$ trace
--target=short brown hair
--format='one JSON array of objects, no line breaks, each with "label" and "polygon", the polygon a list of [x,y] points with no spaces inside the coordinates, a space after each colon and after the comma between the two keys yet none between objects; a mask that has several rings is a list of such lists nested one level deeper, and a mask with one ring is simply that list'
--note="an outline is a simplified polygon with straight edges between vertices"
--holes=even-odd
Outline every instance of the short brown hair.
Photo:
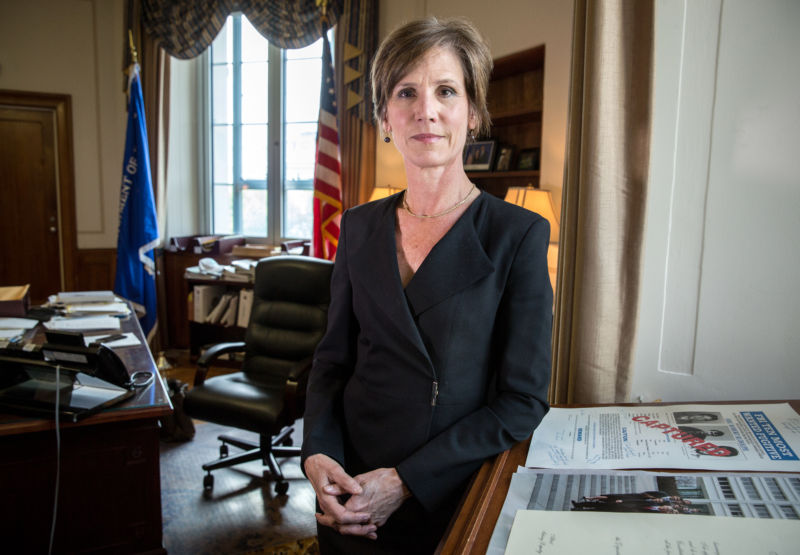
[{"label": "short brown hair", "polygon": [[469,105],[477,120],[476,135],[488,133],[490,121],[486,100],[489,79],[493,65],[489,48],[485,40],[470,22],[462,18],[440,19],[432,16],[407,23],[395,29],[381,43],[372,62],[371,77],[374,114],[377,124],[381,125],[385,117],[388,101],[393,89],[402,77],[412,70],[425,54],[433,48],[442,47],[449,48],[460,59]]}]

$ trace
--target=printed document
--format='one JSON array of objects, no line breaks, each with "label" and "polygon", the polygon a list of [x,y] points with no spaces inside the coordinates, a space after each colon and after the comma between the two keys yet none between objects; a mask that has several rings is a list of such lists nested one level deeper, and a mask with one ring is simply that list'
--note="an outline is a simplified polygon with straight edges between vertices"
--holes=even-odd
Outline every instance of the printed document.
[{"label": "printed document", "polygon": [[743,518],[793,520],[800,528],[800,474],[782,473],[673,473],[637,471],[611,471],[531,469],[520,467],[512,476],[510,486],[491,538],[486,555],[501,555],[505,550],[515,515],[521,510],[560,511],[575,513],[614,513],[622,519],[617,522],[621,530],[627,527],[626,517],[632,513],[655,515],[682,514],[704,519],[713,516],[733,516]]},{"label": "printed document", "polygon": [[800,540],[800,524],[794,521],[749,519],[730,517],[713,518],[678,515],[662,515],[632,514],[623,516],[607,513],[573,513],[537,511],[521,511],[517,513],[505,553],[509,555],[530,554],[557,555],[603,553],[622,555],[659,554],[668,555],[686,554],[709,555],[788,555],[796,553]]},{"label": "printed document", "polygon": [[800,472],[800,416],[787,403],[755,404],[620,406],[551,409],[534,432],[525,465],[529,467],[575,469],[665,468],[781,472]]}]

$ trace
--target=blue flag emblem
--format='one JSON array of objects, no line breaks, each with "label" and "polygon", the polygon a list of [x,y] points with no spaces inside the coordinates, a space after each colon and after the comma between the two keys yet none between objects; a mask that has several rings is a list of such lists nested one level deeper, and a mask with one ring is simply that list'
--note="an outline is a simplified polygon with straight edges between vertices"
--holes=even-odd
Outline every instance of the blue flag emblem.
[{"label": "blue flag emblem", "polygon": [[141,85],[139,80],[138,65],[133,65],[129,80],[128,120],[124,155],[119,209],[120,215],[117,249],[117,260],[114,292],[132,303],[137,312],[145,314],[139,319],[144,333],[149,338],[156,324],[156,299],[154,249],[158,244],[159,236],[150,169],[147,133]]}]

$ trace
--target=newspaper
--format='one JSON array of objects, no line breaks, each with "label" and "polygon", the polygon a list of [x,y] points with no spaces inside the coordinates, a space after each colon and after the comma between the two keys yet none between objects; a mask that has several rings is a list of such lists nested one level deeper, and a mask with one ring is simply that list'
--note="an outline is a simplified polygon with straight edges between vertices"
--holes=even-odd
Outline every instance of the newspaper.
[{"label": "newspaper", "polygon": [[524,510],[546,511],[567,511],[575,513],[612,513],[619,517],[619,532],[628,527],[628,518],[633,514],[669,514],[756,518],[800,521],[800,474],[750,473],[674,473],[635,471],[575,471],[519,468],[512,477],[511,484],[488,547],[487,554],[499,555],[504,553],[517,511]]},{"label": "newspaper", "polygon": [[709,405],[614,406],[567,409],[553,407],[534,432],[525,467],[588,469],[653,468],[700,469],[728,471],[800,472],[800,416],[786,403],[770,404],[731,404]]}]

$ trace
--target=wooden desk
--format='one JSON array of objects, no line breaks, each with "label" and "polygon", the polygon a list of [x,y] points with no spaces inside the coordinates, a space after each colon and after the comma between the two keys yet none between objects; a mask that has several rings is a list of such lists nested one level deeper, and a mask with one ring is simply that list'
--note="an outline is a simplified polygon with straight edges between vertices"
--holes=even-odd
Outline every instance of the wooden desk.
[{"label": "wooden desk", "polygon": [[[53,552],[163,553],[159,453],[159,418],[170,413],[172,407],[136,317],[130,316],[122,322],[123,331],[136,332],[143,345],[116,350],[130,373],[140,370],[152,371],[156,377],[153,383],[122,403],[76,423],[60,423],[60,478]],[[56,485],[57,451],[54,420],[0,414],[0,501],[2,505],[0,524],[0,544],[5,553],[48,553]]]},{"label": "wooden desk", "polygon": [[[510,485],[511,478],[518,466],[524,466],[530,443],[530,438],[485,462],[474,477],[457,513],[438,548],[436,553],[449,554],[482,554],[486,552]],[[745,401],[697,402],[692,404],[734,404],[787,402],[800,414],[800,399],[788,401]],[[644,406],[658,406],[687,403],[651,403]],[[593,406],[604,405],[553,405],[562,407]],[[609,406],[633,406],[637,404],[617,403]]]}]

